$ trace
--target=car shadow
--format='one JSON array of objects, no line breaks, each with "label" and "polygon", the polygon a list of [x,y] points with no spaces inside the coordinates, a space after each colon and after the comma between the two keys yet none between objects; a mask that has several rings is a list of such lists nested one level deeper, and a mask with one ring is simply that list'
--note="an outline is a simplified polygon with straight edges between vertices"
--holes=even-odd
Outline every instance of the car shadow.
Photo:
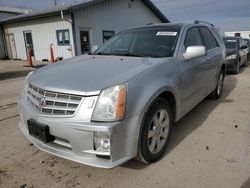
[{"label": "car shadow", "polygon": [[242,66],[240,69],[239,74],[243,72],[248,68],[250,67],[249,64],[246,66]]},{"label": "car shadow", "polygon": [[31,70],[23,70],[21,71],[16,71],[6,72],[0,73],[0,81],[3,80],[12,79],[26,76]]},{"label": "car shadow", "polygon": [[[183,140],[196,129],[202,125],[204,121],[208,118],[209,114],[220,104],[223,103],[233,102],[233,100],[231,99],[227,99],[227,98],[232,91],[236,86],[237,82],[237,77],[232,75],[228,75],[230,76],[226,76],[225,81],[224,88],[222,96],[219,100],[215,100],[205,99],[180,120],[173,126],[169,143],[168,148],[163,157],[163,158],[169,153]],[[148,165],[142,163],[137,161],[134,158],[121,166],[125,168],[137,169],[139,170],[147,167]]]},{"label": "car shadow", "polygon": [[241,188],[250,188],[250,177],[242,184],[244,185],[241,185]]},{"label": "car shadow", "polygon": [[[249,61],[247,66],[241,66],[241,67],[238,74],[240,74],[246,70],[248,68],[250,68],[250,63]],[[226,73],[228,74],[226,75],[236,75],[232,72],[230,71]]]},{"label": "car shadow", "polygon": [[[28,73],[34,69],[31,69],[29,70],[13,71],[6,72],[0,73],[0,81],[9,79],[13,79],[27,76]],[[31,67],[37,69],[42,67],[46,65],[39,65]]]}]

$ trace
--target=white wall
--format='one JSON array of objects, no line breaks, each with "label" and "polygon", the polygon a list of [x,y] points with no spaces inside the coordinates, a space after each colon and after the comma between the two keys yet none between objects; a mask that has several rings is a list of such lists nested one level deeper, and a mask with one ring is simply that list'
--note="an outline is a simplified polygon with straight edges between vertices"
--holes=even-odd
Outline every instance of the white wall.
[{"label": "white wall", "polygon": [[[71,57],[71,52],[67,50],[70,46],[58,46],[57,41],[56,30],[63,29],[69,29],[70,33],[70,42],[73,47],[73,40],[72,27],[70,23],[61,19],[61,16],[54,16],[54,17],[35,19],[28,21],[19,22],[15,23],[11,23],[4,25],[4,29],[6,37],[6,41],[8,50],[8,56],[11,57],[9,44],[8,35],[12,33],[14,34],[18,59],[26,60],[27,58],[24,39],[24,31],[30,30],[32,34],[33,44],[35,59],[38,60],[46,59],[50,59],[50,51],[49,47],[51,43],[53,43],[54,57],[62,57],[65,59]],[[64,19],[71,19],[71,15],[64,15]],[[72,48],[73,52],[74,54],[74,48]]]},{"label": "white wall", "polygon": [[225,36],[235,36],[235,33],[241,33],[241,37],[244,38],[248,38],[249,40],[250,36],[250,31],[235,31],[231,32],[225,32]]},{"label": "white wall", "polygon": [[[139,0],[135,0],[132,3],[131,0],[107,0],[100,3],[93,5],[87,6],[89,7],[78,8],[74,10],[75,22],[76,40],[77,54],[80,54],[80,39],[79,28],[85,28],[90,30],[91,45],[101,45],[103,42],[103,38],[102,34],[103,30],[109,30],[114,31],[117,33],[122,30],[130,28],[136,26],[144,25],[148,23],[161,23],[158,17],[150,10]],[[129,8],[129,3],[131,3],[131,8]]]}]

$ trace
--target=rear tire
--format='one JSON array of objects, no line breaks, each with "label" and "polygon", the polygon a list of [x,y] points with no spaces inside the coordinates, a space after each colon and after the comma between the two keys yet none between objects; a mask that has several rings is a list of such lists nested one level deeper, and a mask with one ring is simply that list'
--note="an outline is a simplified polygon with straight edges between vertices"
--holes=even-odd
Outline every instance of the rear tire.
[{"label": "rear tire", "polygon": [[233,70],[233,74],[235,74],[235,75],[239,73],[240,67],[240,60],[238,60],[237,64],[234,71]]},{"label": "rear tire", "polygon": [[247,67],[248,65],[249,57],[247,57],[245,64],[244,62],[244,67]]},{"label": "rear tire", "polygon": [[209,98],[216,100],[220,98],[222,94],[224,85],[224,81],[225,75],[223,71],[224,70],[221,70],[218,78],[217,85],[215,89],[209,96]]},{"label": "rear tire", "polygon": [[161,158],[165,152],[168,144],[171,127],[173,123],[173,116],[171,108],[169,104],[165,99],[161,98],[157,98],[154,102],[149,111],[144,115],[144,119],[142,123],[139,138],[137,158],[140,161],[147,164],[150,163],[155,162]]}]

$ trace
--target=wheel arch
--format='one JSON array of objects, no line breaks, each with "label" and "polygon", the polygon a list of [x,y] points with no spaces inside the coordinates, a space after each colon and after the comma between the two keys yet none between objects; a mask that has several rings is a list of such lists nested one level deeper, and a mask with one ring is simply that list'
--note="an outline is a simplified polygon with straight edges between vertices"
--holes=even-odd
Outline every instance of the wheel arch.
[{"label": "wheel arch", "polygon": [[[147,116],[148,111],[150,110],[156,100],[156,99],[161,98],[165,99],[168,101],[172,111],[173,118],[173,122],[175,122],[177,117],[177,111],[178,105],[177,100],[177,96],[174,91],[171,87],[165,87],[156,91],[150,98],[147,102],[144,107],[144,109],[140,116],[140,122],[139,130],[140,134],[143,127],[143,124]],[[139,156],[141,151],[139,147],[140,146],[139,141],[140,143],[140,135],[139,133],[137,140],[138,138],[137,144],[137,159],[143,160],[141,157],[138,157]],[[145,161],[145,160],[142,161],[146,162]]]},{"label": "wheel arch", "polygon": [[177,96],[173,89],[170,87],[165,87],[156,91],[150,98],[147,102],[144,107],[143,113],[140,115],[142,116],[141,120],[143,120],[140,122],[143,122],[144,118],[145,115],[154,103],[154,101],[158,98],[162,98],[167,100],[168,101],[173,112],[173,117],[174,121],[176,121],[178,117],[179,108],[177,107],[179,106],[177,100]]}]

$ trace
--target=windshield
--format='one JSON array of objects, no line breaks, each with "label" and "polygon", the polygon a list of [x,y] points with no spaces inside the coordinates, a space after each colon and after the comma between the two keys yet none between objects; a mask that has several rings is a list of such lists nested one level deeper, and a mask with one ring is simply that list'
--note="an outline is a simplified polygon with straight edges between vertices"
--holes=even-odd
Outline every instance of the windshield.
[{"label": "windshield", "polygon": [[237,40],[235,39],[224,39],[224,41],[226,48],[236,49],[237,45]]},{"label": "windshield", "polygon": [[146,28],[130,30],[122,32],[115,36],[97,50],[94,54],[99,55],[112,55],[125,56],[148,57],[152,57],[157,58],[168,57],[173,56],[174,50],[175,52],[175,47],[178,36],[179,31],[175,28],[170,29],[170,27],[158,27],[156,28]]}]

